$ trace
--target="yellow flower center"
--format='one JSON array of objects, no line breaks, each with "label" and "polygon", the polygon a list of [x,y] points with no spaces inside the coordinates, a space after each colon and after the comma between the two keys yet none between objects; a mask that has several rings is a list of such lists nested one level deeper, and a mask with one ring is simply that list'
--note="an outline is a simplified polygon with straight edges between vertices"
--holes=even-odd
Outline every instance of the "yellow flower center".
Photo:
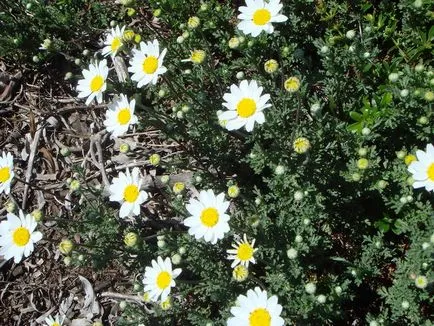
[{"label": "yellow flower center", "polygon": [[154,56],[147,56],[143,62],[142,67],[144,73],[149,74],[154,74],[158,67],[158,59]]},{"label": "yellow flower center", "polygon": [[271,324],[271,317],[269,313],[266,309],[262,308],[257,308],[252,312],[250,313],[249,320],[249,326],[270,326]]},{"label": "yellow flower center", "polygon": [[432,164],[428,167],[427,172],[428,178],[430,181],[434,181],[434,163],[430,163]]},{"label": "yellow flower center", "polygon": [[59,323],[55,322],[50,326],[61,326]]},{"label": "yellow flower center", "polygon": [[0,168],[0,182],[3,183],[9,180],[10,176],[10,171],[9,167],[2,167],[4,168]]},{"label": "yellow flower center", "polygon": [[115,37],[112,42],[111,45],[111,51],[114,52],[118,50],[122,44],[120,39],[119,37]]},{"label": "yellow flower center", "polygon": [[122,108],[118,113],[118,120],[119,124],[123,125],[127,124],[130,120],[131,118],[131,114],[129,108]]},{"label": "yellow flower center", "polygon": [[270,11],[264,8],[262,9],[260,9],[256,10],[253,16],[253,21],[255,25],[259,25],[261,26],[266,24],[270,21],[271,17],[271,15]]},{"label": "yellow flower center", "polygon": [[139,195],[139,190],[137,186],[133,184],[131,184],[127,186],[124,191],[124,200],[127,202],[131,203],[135,202]]},{"label": "yellow flower center", "polygon": [[251,259],[253,255],[253,247],[248,243],[243,243],[239,245],[237,252],[237,258],[241,260],[242,261],[246,261]]},{"label": "yellow flower center", "polygon": [[239,116],[243,118],[247,118],[253,115],[256,111],[256,103],[253,99],[249,98],[243,98],[238,104],[236,109]]},{"label": "yellow flower center", "polygon": [[203,210],[200,217],[202,224],[208,227],[213,227],[218,223],[219,217],[218,211],[214,208],[210,207]]},{"label": "yellow flower center", "polygon": [[160,272],[157,278],[157,282],[156,280],[157,285],[160,289],[164,289],[166,288],[170,285],[172,278],[170,274],[166,271],[162,271],[164,272]]},{"label": "yellow flower center", "polygon": [[104,83],[104,78],[100,75],[96,75],[92,80],[90,86],[92,92],[96,92],[100,90],[102,87]]},{"label": "yellow flower center", "polygon": [[30,238],[30,234],[27,228],[23,227],[19,227],[14,231],[13,236],[13,241],[16,245],[21,247],[26,245],[29,242]]},{"label": "yellow flower center", "polygon": [[194,50],[191,55],[191,61],[194,63],[199,64],[203,62],[206,56],[206,53],[202,50]]}]

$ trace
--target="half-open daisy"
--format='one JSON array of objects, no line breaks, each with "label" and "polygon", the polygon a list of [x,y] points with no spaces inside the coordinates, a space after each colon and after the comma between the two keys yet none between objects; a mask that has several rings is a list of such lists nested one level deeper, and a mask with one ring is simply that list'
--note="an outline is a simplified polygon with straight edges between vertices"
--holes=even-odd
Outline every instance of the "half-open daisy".
[{"label": "half-open daisy", "polygon": [[413,188],[420,188],[424,187],[428,191],[434,191],[434,146],[431,144],[427,144],[425,152],[421,150],[416,150],[417,161],[413,161],[408,167],[408,171],[412,174],[413,179],[415,180],[413,184]]},{"label": "half-open daisy", "polygon": [[167,51],[165,48],[160,55],[159,48],[159,43],[157,39],[152,42],[140,42],[140,49],[132,49],[133,56],[128,71],[133,73],[131,78],[133,81],[137,81],[137,87],[139,88],[150,83],[155,85],[157,82],[159,74],[164,74],[167,70],[162,64]]},{"label": "half-open daisy", "polygon": [[231,130],[239,129],[244,126],[247,131],[252,131],[255,123],[261,124],[265,122],[265,117],[262,111],[272,105],[267,103],[270,99],[270,95],[266,94],[262,95],[263,88],[258,86],[257,82],[254,80],[250,82],[243,80],[239,86],[231,85],[230,89],[231,93],[225,93],[223,98],[226,102],[222,104],[230,111],[226,111],[218,113],[218,117],[219,121],[227,121],[226,125],[226,129]]},{"label": "half-open daisy", "polygon": [[246,0],[246,6],[239,7],[240,14],[237,16],[242,21],[236,26],[246,34],[250,34],[254,37],[258,36],[263,31],[270,34],[273,33],[274,29],[272,23],[284,22],[289,18],[279,13],[283,6],[280,2],[280,0],[272,0],[268,1],[260,0]]},{"label": "half-open daisy", "polygon": [[13,165],[13,159],[12,155],[8,152],[9,153],[5,153],[3,150],[1,158],[0,159],[0,195],[3,191],[7,194],[11,193],[10,192],[10,185],[12,180],[14,176]]},{"label": "half-open daisy", "polygon": [[140,190],[142,183],[140,176],[139,168],[134,167],[131,174],[128,168],[126,170],[126,174],[120,171],[117,178],[113,178],[112,183],[109,187],[110,194],[109,201],[116,201],[120,203],[121,207],[118,215],[122,218],[129,216],[135,216],[140,214],[140,206],[143,202],[147,200],[148,194],[144,191]]},{"label": "half-open daisy", "polygon": [[103,103],[103,93],[106,89],[107,86],[106,81],[108,74],[107,60],[103,60],[98,63],[93,64],[91,63],[88,70],[84,69],[82,73],[85,78],[78,81],[77,90],[79,92],[78,97],[83,98],[87,97],[86,106],[90,104],[95,97],[98,103]]},{"label": "half-open daisy", "polygon": [[7,214],[7,220],[0,222],[0,254],[7,260],[13,257],[15,263],[19,263],[23,256],[27,258],[34,249],[34,243],[38,242],[42,237],[42,233],[35,230],[37,223],[33,217],[29,214],[24,215],[23,211],[19,209],[19,217],[14,214],[10,213]]},{"label": "half-open daisy", "polygon": [[258,286],[253,290],[251,289],[247,291],[247,296],[243,295],[239,295],[237,299],[238,305],[231,308],[232,317],[227,320],[227,326],[279,326],[284,325],[284,320],[280,316],[283,307],[278,302],[278,298],[274,295],[269,298],[268,299],[266,291],[262,291]]},{"label": "half-open daisy", "polygon": [[102,54],[105,56],[111,55],[112,57],[116,56],[116,55],[122,47],[123,45],[123,35],[125,30],[125,26],[124,25],[121,29],[119,26],[115,26],[117,27],[113,28],[107,33],[105,42],[104,43],[105,47],[102,50]]},{"label": "half-open daisy", "polygon": [[220,239],[224,238],[224,234],[230,230],[228,222],[230,218],[225,212],[228,208],[230,203],[224,200],[225,193],[221,193],[215,197],[213,190],[208,190],[206,191],[202,190],[199,195],[199,200],[191,198],[189,202],[186,206],[187,211],[192,215],[184,220],[184,224],[189,228],[188,233],[197,239],[204,238],[205,241],[214,244]]},{"label": "half-open daisy", "polygon": [[146,267],[143,281],[144,285],[144,291],[149,294],[149,299],[156,302],[161,295],[161,301],[165,301],[170,293],[171,292],[171,288],[176,286],[174,279],[177,278],[182,271],[183,270],[179,268],[172,270],[172,265],[171,261],[168,257],[163,261],[162,257],[158,256],[157,260],[151,260],[152,267]]},{"label": "half-open daisy", "polygon": [[59,315],[56,315],[54,319],[50,314],[45,320],[47,326],[62,326],[63,322],[65,318],[63,315],[63,317],[59,317]]},{"label": "half-open daisy", "polygon": [[227,258],[230,260],[234,260],[231,266],[233,268],[239,264],[243,265],[248,268],[249,263],[255,263],[254,254],[257,250],[257,248],[254,248],[255,239],[254,238],[250,244],[245,233],[242,241],[236,241],[236,244],[232,244],[233,248],[226,251],[229,255]]},{"label": "half-open daisy", "polygon": [[134,115],[135,105],[135,101],[134,99],[129,102],[127,96],[123,94],[119,94],[121,95],[113,101],[108,107],[108,109],[106,112],[106,119],[104,123],[108,132],[112,133],[112,137],[117,137],[126,133],[128,129],[131,124],[136,124],[138,120],[137,116]]}]

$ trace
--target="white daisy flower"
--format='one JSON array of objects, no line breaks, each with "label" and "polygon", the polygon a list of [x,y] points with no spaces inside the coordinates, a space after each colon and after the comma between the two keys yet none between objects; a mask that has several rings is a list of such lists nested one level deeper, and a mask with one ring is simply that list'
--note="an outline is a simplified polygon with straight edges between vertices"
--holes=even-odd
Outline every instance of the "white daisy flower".
[{"label": "white daisy flower", "polygon": [[19,209],[19,217],[11,213],[7,213],[7,220],[0,223],[0,255],[3,255],[6,260],[14,257],[14,262],[19,263],[23,256],[27,258],[34,249],[34,243],[38,242],[42,237],[42,233],[35,230],[37,223],[33,217],[29,214],[24,215],[23,211]]},{"label": "white daisy flower", "polygon": [[283,6],[280,2],[280,0],[272,0],[268,1],[260,0],[246,0],[246,6],[239,7],[240,14],[237,17],[242,20],[237,26],[246,35],[250,34],[254,37],[256,37],[263,31],[270,34],[273,33],[274,29],[272,23],[284,22],[289,18],[279,13]]},{"label": "white daisy flower", "polygon": [[225,233],[230,230],[228,222],[230,218],[225,212],[228,208],[230,203],[224,200],[225,193],[221,193],[215,197],[213,190],[208,190],[206,191],[202,190],[199,195],[199,200],[191,198],[189,202],[186,206],[187,211],[192,215],[184,220],[184,224],[189,228],[188,233],[195,236],[196,239],[204,238],[205,241],[214,244],[219,240],[223,238]]},{"label": "white daisy flower", "polygon": [[278,299],[275,295],[268,298],[266,291],[262,291],[258,286],[253,290],[251,289],[247,291],[247,296],[241,295],[238,296],[237,301],[238,305],[231,308],[232,317],[227,320],[227,326],[279,326],[284,325],[284,321],[280,316],[283,307],[278,303]]},{"label": "white daisy flower", "polygon": [[413,179],[415,180],[413,184],[413,188],[420,188],[424,187],[428,191],[434,191],[434,146],[431,144],[427,144],[426,151],[418,150],[416,151],[417,161],[413,161],[408,167],[408,171],[412,174]]},{"label": "white daisy flower", "polygon": [[244,234],[242,241],[236,241],[236,244],[232,244],[233,248],[226,251],[229,255],[227,258],[234,261],[231,266],[233,268],[239,264],[243,265],[248,268],[249,263],[255,263],[254,254],[258,249],[254,247],[255,239],[252,240],[252,244],[248,242],[246,234]]},{"label": "white daisy flower", "polygon": [[54,319],[50,314],[45,320],[47,326],[62,326],[63,322],[65,318],[63,315],[63,317],[59,317],[59,315],[57,314]]},{"label": "white daisy flower", "polygon": [[138,119],[136,115],[134,115],[135,103],[134,99],[129,102],[127,96],[123,94],[120,94],[120,97],[116,99],[108,106],[108,110],[106,112],[106,119],[104,123],[108,132],[112,133],[112,137],[117,137],[124,134],[128,131],[129,125],[138,123]]},{"label": "white daisy flower", "polygon": [[10,193],[10,185],[14,176],[13,165],[13,158],[11,154],[9,153],[5,153],[3,150],[1,158],[0,159],[0,194],[4,191],[6,195]]},{"label": "white daisy flower", "polygon": [[133,73],[131,79],[138,82],[137,87],[139,88],[150,83],[155,85],[157,82],[159,74],[164,74],[167,70],[162,64],[167,51],[165,48],[160,55],[159,48],[159,43],[157,39],[152,42],[143,43],[145,42],[140,42],[140,50],[136,49],[132,49],[133,57],[129,64],[131,65],[128,69],[128,71]]},{"label": "white daisy flower", "polygon": [[111,31],[107,33],[105,42],[104,43],[105,47],[102,50],[102,54],[105,56],[111,55],[113,58],[117,54],[123,45],[123,36],[125,29],[125,25],[121,28],[118,27],[120,26],[116,26],[116,27],[111,29]]},{"label": "white daisy flower", "polygon": [[143,281],[144,285],[144,292],[149,294],[149,298],[153,301],[157,301],[161,294],[161,301],[165,301],[168,297],[171,291],[171,288],[176,286],[174,279],[178,277],[183,270],[179,268],[172,270],[172,264],[170,258],[166,257],[164,261],[159,255],[156,260],[151,260],[152,267],[146,267]]},{"label": "white daisy flower", "polygon": [[262,95],[263,88],[258,86],[257,82],[254,80],[250,82],[243,80],[239,86],[231,85],[230,89],[231,93],[225,93],[223,98],[226,102],[222,104],[230,111],[219,112],[218,117],[219,121],[227,121],[225,125],[226,129],[231,130],[239,129],[244,126],[248,132],[253,131],[254,123],[263,124],[265,121],[265,117],[262,111],[272,105],[267,103],[270,99],[270,95],[266,94]]},{"label": "white daisy flower", "polygon": [[89,64],[89,70],[84,69],[82,73],[85,78],[78,81],[77,90],[79,92],[78,97],[83,98],[87,97],[86,106],[90,104],[95,97],[98,103],[103,103],[103,93],[106,89],[107,86],[106,81],[108,74],[107,60],[102,60],[101,62],[94,64]]},{"label": "white daisy flower", "polygon": [[147,200],[148,194],[144,191],[140,191],[142,183],[140,176],[139,168],[135,167],[130,175],[128,167],[126,170],[126,174],[120,171],[117,178],[113,178],[112,183],[109,187],[110,194],[109,201],[118,201],[121,205],[119,216],[122,218],[133,215],[133,216],[140,215],[140,205]]}]

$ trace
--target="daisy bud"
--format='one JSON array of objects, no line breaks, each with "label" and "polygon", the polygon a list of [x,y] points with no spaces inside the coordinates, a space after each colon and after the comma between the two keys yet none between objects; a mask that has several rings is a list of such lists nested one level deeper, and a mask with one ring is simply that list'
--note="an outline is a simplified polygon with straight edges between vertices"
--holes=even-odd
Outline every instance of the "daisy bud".
[{"label": "daisy bud", "polygon": [[164,97],[166,94],[166,90],[162,89],[160,91],[159,89],[158,95],[160,98]]},{"label": "daisy bud", "polygon": [[154,10],[153,15],[155,17],[159,17],[160,16],[162,11],[160,10],[162,9],[157,8],[159,9]]},{"label": "daisy bud", "polygon": [[303,199],[304,195],[302,191],[296,191],[294,194],[294,200],[297,201],[301,201]]},{"label": "daisy bud", "polygon": [[128,42],[128,41],[132,41],[134,38],[135,34],[133,30],[125,30],[122,37],[123,37],[124,40]]},{"label": "daisy bud", "polygon": [[407,198],[405,197],[401,197],[400,199],[400,203],[405,204],[407,203]]},{"label": "daisy bud", "polygon": [[63,259],[63,264],[64,262],[65,266],[70,266],[72,262],[72,258],[69,256],[65,256]]},{"label": "daisy bud", "polygon": [[422,264],[422,268],[424,269],[428,268],[428,264],[425,262],[423,263]]},{"label": "daisy bud", "polygon": [[353,39],[355,37],[356,33],[354,30],[350,30],[346,32],[346,38],[351,39]]},{"label": "daisy bud", "polygon": [[240,80],[244,78],[245,76],[244,72],[240,72],[242,71],[238,72],[236,75],[236,78]]},{"label": "daisy bud", "polygon": [[166,247],[166,242],[164,240],[161,240],[157,241],[157,244],[158,248],[162,249]]},{"label": "daisy bud", "polygon": [[413,2],[413,6],[416,8],[421,8],[423,4],[423,1],[421,0],[416,0]]},{"label": "daisy bud", "polygon": [[409,154],[404,157],[404,161],[407,166],[411,164],[413,162],[417,160],[416,156],[412,154]]},{"label": "daisy bud", "polygon": [[368,151],[368,149],[366,148],[360,148],[358,151],[358,155],[362,157],[365,157],[367,155]]},{"label": "daisy bud", "polygon": [[150,301],[150,296],[149,292],[145,292],[142,297],[142,300],[146,303],[150,302],[151,300]]},{"label": "daisy bud", "polygon": [[362,129],[362,135],[366,136],[370,134],[371,132],[371,130],[369,128],[365,127]]},{"label": "daisy bud", "polygon": [[362,158],[357,161],[357,167],[362,170],[367,169],[369,165],[369,163],[368,159],[364,158]]},{"label": "daisy bud", "polygon": [[434,99],[434,92],[430,91],[426,91],[428,92],[425,92],[424,97],[425,100],[429,102],[432,102]]},{"label": "daisy bud", "polygon": [[134,16],[136,12],[137,11],[133,8],[127,8],[127,15],[130,17]]},{"label": "daisy bud", "polygon": [[293,148],[295,152],[299,154],[303,154],[307,152],[310,148],[311,146],[310,142],[307,138],[303,137],[298,137],[300,138],[295,139],[293,143]]},{"label": "daisy bud", "polygon": [[336,294],[339,295],[342,293],[342,288],[340,286],[336,286],[334,289]]},{"label": "daisy bud", "polygon": [[255,44],[253,40],[249,40],[251,41],[248,41],[247,46],[251,48],[251,46],[252,48],[254,44]]},{"label": "daisy bud", "polygon": [[256,205],[260,205],[262,201],[261,202],[261,198],[257,197],[256,199],[255,197],[255,203]]},{"label": "daisy bud", "polygon": [[418,121],[421,125],[424,125],[428,123],[428,118],[424,116],[423,116],[419,118]]},{"label": "daisy bud", "polygon": [[9,200],[5,203],[5,208],[8,213],[13,213],[16,209],[17,205],[13,201]]},{"label": "daisy bud", "polygon": [[124,242],[127,247],[133,247],[137,244],[138,236],[136,233],[132,232],[128,232],[124,237]]},{"label": "daisy bud", "polygon": [[68,239],[65,239],[61,241],[59,245],[59,250],[62,254],[67,255],[73,250],[74,245],[72,241]]},{"label": "daisy bud", "polygon": [[190,111],[191,107],[188,105],[183,105],[181,108],[182,112],[184,113],[188,113]]},{"label": "daisy bud", "polygon": [[179,254],[183,255],[187,252],[186,251],[185,247],[180,247],[178,250]]},{"label": "daisy bud", "polygon": [[229,39],[228,44],[229,48],[234,49],[238,48],[240,44],[239,38],[237,37],[231,37],[233,38]]},{"label": "daisy bud", "polygon": [[120,152],[125,154],[129,152],[130,150],[130,146],[126,143],[124,143],[119,146],[119,150]]},{"label": "daisy bud", "polygon": [[407,300],[403,300],[405,301],[402,301],[401,305],[404,310],[408,309],[409,307],[409,302]]},{"label": "daisy bud", "polygon": [[196,176],[195,178],[195,182],[199,184],[200,183],[202,182],[202,177],[200,176]]},{"label": "daisy bud", "polygon": [[40,60],[38,56],[34,55],[36,56],[33,56],[32,61],[35,63],[39,63]]},{"label": "daisy bud", "polygon": [[15,45],[19,45],[20,41],[19,39],[15,38],[14,40],[13,38],[13,42]]},{"label": "daisy bud", "polygon": [[183,192],[185,188],[185,184],[181,182],[176,182],[173,186],[173,191],[175,194],[179,194]]},{"label": "daisy bud", "polygon": [[365,52],[363,55],[364,58],[366,59],[370,57],[370,53],[369,52]]},{"label": "daisy bud", "polygon": [[314,294],[316,291],[316,285],[313,283],[310,282],[305,285],[305,291],[310,294]]},{"label": "daisy bud", "polygon": [[390,73],[388,77],[388,78],[390,82],[394,82],[398,81],[399,77],[399,74],[397,73]]},{"label": "daisy bud", "polygon": [[295,259],[297,257],[298,253],[296,249],[292,248],[291,248],[287,250],[287,255],[289,259]]},{"label": "daisy bud", "polygon": [[26,4],[26,8],[27,10],[31,10],[31,9],[33,5],[30,1],[29,3]]},{"label": "daisy bud", "polygon": [[280,175],[284,174],[285,170],[285,167],[281,165],[278,165],[275,169],[275,173],[276,175]]},{"label": "daisy bud", "polygon": [[295,242],[297,243],[301,243],[303,240],[302,236],[298,235],[295,237]]},{"label": "daisy bud", "polygon": [[408,177],[406,180],[407,184],[411,186],[413,185],[415,180],[414,179],[412,176]]},{"label": "daisy bud", "polygon": [[379,182],[378,180],[378,186],[380,189],[384,189],[388,186],[388,182],[384,180],[380,180]]},{"label": "daisy bud", "polygon": [[300,87],[300,80],[296,77],[289,77],[284,83],[284,87],[288,92],[293,93],[298,91]]},{"label": "daisy bud", "polygon": [[208,9],[208,5],[206,3],[202,3],[200,7],[200,11],[206,11]]},{"label": "daisy bud", "polygon": [[40,209],[36,209],[32,211],[31,216],[34,218],[36,222],[40,222],[43,218],[43,213]]},{"label": "daisy bud", "polygon": [[178,254],[176,254],[171,257],[172,262],[174,265],[178,265],[180,264],[182,259],[180,255]]},{"label": "daisy bud", "polygon": [[165,311],[169,310],[172,306],[170,297],[166,297],[168,298],[166,300],[161,302],[160,305],[161,309]]},{"label": "daisy bud", "polygon": [[417,288],[424,289],[428,284],[428,279],[424,276],[420,275],[415,278],[415,284]]},{"label": "daisy bud", "polygon": [[237,185],[233,185],[229,187],[227,191],[228,195],[230,198],[234,198],[238,197],[238,196],[240,192],[240,190],[238,186]]},{"label": "daisy bud", "polygon": [[425,241],[422,245],[422,249],[425,250],[429,248],[430,246],[430,244],[426,242]]},{"label": "daisy bud", "polygon": [[69,185],[69,187],[71,191],[75,191],[79,190],[81,186],[79,181],[75,179],[74,180],[73,179]]},{"label": "daisy bud", "polygon": [[200,24],[200,20],[197,16],[193,16],[188,19],[187,25],[189,29],[193,29],[197,28]]},{"label": "daisy bud", "polygon": [[267,73],[271,74],[275,72],[276,72],[279,67],[279,65],[277,61],[273,59],[270,59],[264,63],[264,69]]},{"label": "daisy bud", "polygon": [[308,225],[310,224],[310,219],[306,218],[303,220],[303,224],[307,226]]},{"label": "daisy bud", "polygon": [[321,294],[321,296],[320,294],[317,298],[318,303],[323,304],[326,302],[326,296]]},{"label": "daisy bud", "polygon": [[288,47],[284,47],[282,50],[282,54],[283,56],[287,56],[290,52],[290,48]]},{"label": "daisy bud", "polygon": [[141,42],[141,38],[142,39],[140,34],[135,34],[134,37],[134,42],[138,44]]},{"label": "daisy bud", "polygon": [[378,326],[378,324],[375,320],[371,320],[373,321],[370,321],[369,326]]},{"label": "daisy bud", "polygon": [[186,69],[186,71],[185,69],[183,73],[187,75],[190,74],[191,74],[191,70],[190,69]]},{"label": "daisy bud", "polygon": [[424,65],[421,63],[417,64],[415,67],[415,71],[418,72],[422,72],[424,69]]},{"label": "daisy bud", "polygon": [[408,89],[404,89],[400,91],[400,96],[403,97],[407,97],[409,95],[409,91]]},{"label": "daisy bud", "polygon": [[157,238],[157,240],[165,240],[165,236],[163,233],[162,235],[158,235]]},{"label": "daisy bud", "polygon": [[407,202],[411,203],[413,201],[413,197],[411,195],[407,195],[409,196],[406,196]]},{"label": "daisy bud", "polygon": [[240,264],[233,269],[232,275],[235,280],[239,282],[242,282],[246,280],[248,276],[248,269],[244,266]]},{"label": "daisy bud", "polygon": [[149,160],[150,164],[154,166],[158,166],[161,160],[161,158],[159,154],[155,153],[156,154],[152,154],[149,158]]},{"label": "daisy bud", "polygon": [[353,173],[351,177],[352,177],[352,180],[356,182],[359,181],[360,181],[361,177],[362,176],[358,173]]}]

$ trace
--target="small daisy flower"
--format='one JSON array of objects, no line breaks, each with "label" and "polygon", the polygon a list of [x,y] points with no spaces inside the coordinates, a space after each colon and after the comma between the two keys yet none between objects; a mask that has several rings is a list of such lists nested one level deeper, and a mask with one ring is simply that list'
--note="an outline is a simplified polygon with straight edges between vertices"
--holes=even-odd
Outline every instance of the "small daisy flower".
[{"label": "small daisy flower", "polygon": [[77,90],[79,92],[78,97],[83,98],[87,97],[86,106],[90,104],[95,97],[98,103],[103,103],[103,93],[106,89],[107,86],[106,81],[108,74],[107,60],[102,60],[101,62],[94,64],[89,64],[89,70],[84,69],[82,73],[85,78],[78,81]]},{"label": "small daisy flower", "polygon": [[239,86],[231,85],[230,89],[231,93],[225,93],[223,97],[226,102],[222,104],[229,110],[220,113],[218,116],[219,121],[228,121],[225,125],[227,130],[232,130],[239,129],[244,126],[248,132],[252,131],[255,123],[262,124],[265,122],[265,117],[262,111],[272,105],[267,103],[270,99],[270,95],[266,94],[262,95],[263,88],[258,86],[257,82],[254,80],[250,82],[243,80]]},{"label": "small daisy flower", "polygon": [[417,288],[423,289],[428,285],[428,281],[427,277],[423,276],[417,276],[415,279],[415,284]]},{"label": "small daisy flower", "polygon": [[65,318],[66,317],[59,317],[59,315],[56,315],[54,319],[50,314],[45,320],[47,326],[62,326],[63,322]]},{"label": "small daisy flower", "polygon": [[123,94],[119,94],[121,95],[113,101],[108,107],[108,109],[106,112],[106,119],[104,123],[108,132],[112,133],[112,137],[116,137],[120,136],[124,134],[128,131],[130,125],[138,123],[138,119],[136,115],[134,115],[135,103],[135,98],[129,102],[127,96]]},{"label": "small daisy flower", "polygon": [[263,31],[269,34],[273,33],[274,29],[272,23],[284,22],[289,18],[279,13],[283,6],[280,2],[280,0],[271,0],[267,2],[260,0],[246,0],[246,6],[239,7],[240,14],[237,17],[242,20],[237,26],[244,34],[250,34],[254,37],[256,37]]},{"label": "small daisy flower", "polygon": [[271,60],[267,60],[264,64],[264,69],[267,73],[271,74],[275,72],[276,72],[279,67],[279,65],[277,61],[273,59],[269,59]]},{"label": "small daisy flower", "polygon": [[140,215],[140,206],[143,202],[147,200],[148,194],[144,191],[140,191],[141,186],[142,182],[140,178],[140,174],[139,170],[136,166],[131,173],[127,167],[126,173],[120,172],[117,178],[113,178],[112,184],[110,185],[109,190],[111,194],[109,200],[112,201],[118,201],[121,205],[119,216],[122,218],[133,215],[133,216]]},{"label": "small daisy flower", "polygon": [[189,29],[193,29],[197,28],[200,24],[200,20],[197,16],[193,16],[188,19],[187,25]]},{"label": "small daisy flower", "polygon": [[412,161],[408,167],[408,171],[412,174],[413,179],[415,180],[413,184],[413,188],[420,188],[424,187],[428,191],[434,191],[434,147],[432,144],[428,144],[425,152],[421,150],[416,150],[417,161]]},{"label": "small daisy flower", "polygon": [[185,62],[192,62],[195,64],[202,64],[206,57],[206,52],[202,50],[192,50],[191,53],[190,58],[182,60],[180,61]]},{"label": "small daisy flower", "polygon": [[19,263],[22,259],[23,256],[27,258],[34,249],[34,243],[35,243],[42,239],[42,233],[35,230],[37,223],[31,215],[29,214],[24,215],[23,211],[19,209],[19,217],[11,213],[7,213],[7,220],[0,223],[0,254],[7,260],[13,257],[15,263]]},{"label": "small daisy flower", "polygon": [[6,195],[10,193],[10,185],[14,176],[13,165],[13,159],[12,155],[8,152],[9,153],[5,153],[3,150],[1,158],[0,159],[0,194],[4,191]]},{"label": "small daisy flower", "polygon": [[125,27],[119,28],[119,26],[114,27],[116,28],[112,28],[110,32],[106,34],[106,39],[104,43],[105,47],[102,50],[102,54],[105,56],[111,55],[112,57],[116,56],[116,55],[122,47],[123,45],[123,39],[124,35]]},{"label": "small daisy flower", "polygon": [[236,241],[236,244],[232,244],[233,249],[226,250],[229,255],[227,258],[230,260],[234,260],[231,266],[233,268],[239,264],[243,265],[248,268],[249,263],[255,263],[254,254],[258,249],[254,247],[255,239],[253,239],[251,243],[248,242],[246,234],[243,235],[243,241]]},{"label": "small daisy flower", "polygon": [[131,80],[138,82],[137,87],[139,88],[150,83],[155,85],[157,82],[159,74],[163,74],[167,71],[166,67],[162,66],[164,58],[167,52],[167,49],[164,49],[160,54],[159,49],[159,44],[158,40],[154,40],[151,44],[151,42],[143,43],[145,42],[140,42],[140,49],[132,49],[133,56],[128,71],[133,73]]},{"label": "small daisy flower", "polygon": [[179,268],[172,270],[172,265],[171,261],[168,257],[163,261],[162,257],[158,256],[156,260],[151,260],[152,267],[146,267],[143,281],[144,285],[144,291],[149,293],[149,298],[153,301],[157,301],[161,295],[161,301],[165,301],[168,297],[171,291],[171,288],[176,286],[174,279],[177,278],[182,271],[183,270]]},{"label": "small daisy flower", "polygon": [[278,299],[275,295],[268,298],[267,291],[262,291],[258,286],[253,290],[251,289],[247,291],[247,296],[241,294],[237,299],[238,305],[231,308],[231,314],[234,316],[227,320],[227,326],[238,326],[242,325],[257,326],[280,326],[284,325],[284,320],[280,316],[283,307],[278,303]]},{"label": "small daisy flower", "polygon": [[184,224],[189,228],[188,233],[195,236],[196,239],[204,238],[205,241],[214,244],[219,240],[223,238],[225,233],[230,230],[228,222],[231,217],[225,213],[228,208],[230,203],[224,200],[225,194],[221,193],[215,197],[213,190],[208,190],[206,191],[202,190],[199,195],[199,200],[194,199],[190,199],[189,203],[186,206],[187,211],[192,215],[184,220]]}]

